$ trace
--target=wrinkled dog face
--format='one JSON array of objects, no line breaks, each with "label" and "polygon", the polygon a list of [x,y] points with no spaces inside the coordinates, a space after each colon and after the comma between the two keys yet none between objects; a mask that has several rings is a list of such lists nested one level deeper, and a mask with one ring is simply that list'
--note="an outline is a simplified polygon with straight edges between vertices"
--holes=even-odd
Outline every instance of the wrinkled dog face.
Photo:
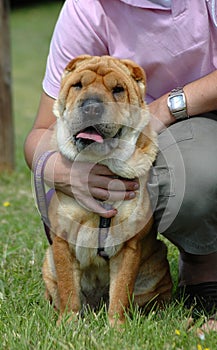
[{"label": "wrinkled dog face", "polygon": [[127,139],[130,132],[131,136],[135,133],[135,139],[148,121],[148,114],[143,100],[145,91],[145,76],[143,70],[133,62],[128,60],[120,60],[107,56],[98,57],[85,55],[77,58],[71,61],[66,68],[63,75],[61,88],[59,97],[55,103],[54,108],[54,113],[57,118],[57,137],[60,150],[67,158],[73,160],[78,153],[86,149],[96,154],[103,155],[107,155],[115,148],[117,148],[120,139]]}]

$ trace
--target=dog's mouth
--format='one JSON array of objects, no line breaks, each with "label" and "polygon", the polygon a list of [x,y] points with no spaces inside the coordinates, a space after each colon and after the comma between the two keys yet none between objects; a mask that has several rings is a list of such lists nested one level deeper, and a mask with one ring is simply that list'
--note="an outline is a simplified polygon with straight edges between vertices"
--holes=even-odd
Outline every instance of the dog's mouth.
[{"label": "dog's mouth", "polygon": [[80,139],[81,140],[85,143],[89,144],[93,142],[102,143],[103,143],[104,139],[103,135],[94,127],[90,126],[92,127],[88,127],[83,130],[79,132],[78,133],[75,137],[75,139],[76,141]]},{"label": "dog's mouth", "polygon": [[120,137],[122,128],[115,128],[116,130],[111,132],[111,128],[107,125],[107,126],[96,125],[98,126],[90,126],[80,131],[74,136],[74,140],[77,147],[79,151],[83,149],[93,143],[99,144],[103,145],[107,140],[112,141],[112,139],[116,139]]}]

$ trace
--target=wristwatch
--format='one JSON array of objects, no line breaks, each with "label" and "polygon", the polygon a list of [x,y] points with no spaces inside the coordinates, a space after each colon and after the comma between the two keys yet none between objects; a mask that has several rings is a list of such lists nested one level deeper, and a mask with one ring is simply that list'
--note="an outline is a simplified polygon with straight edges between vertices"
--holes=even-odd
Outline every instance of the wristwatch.
[{"label": "wristwatch", "polygon": [[186,98],[182,87],[176,87],[178,88],[174,89],[169,93],[167,101],[167,105],[169,109],[171,114],[176,118],[176,120],[184,119],[189,117],[187,113],[186,100]]}]

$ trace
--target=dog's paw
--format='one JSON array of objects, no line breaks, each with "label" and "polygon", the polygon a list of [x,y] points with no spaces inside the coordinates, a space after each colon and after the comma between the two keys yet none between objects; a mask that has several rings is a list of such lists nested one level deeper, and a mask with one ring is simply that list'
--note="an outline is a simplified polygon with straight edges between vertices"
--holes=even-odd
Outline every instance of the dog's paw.
[{"label": "dog's paw", "polygon": [[58,319],[56,323],[57,326],[60,326],[62,322],[63,317],[61,316],[63,315],[59,315]]},{"label": "dog's paw", "polygon": [[78,315],[79,317],[78,313],[72,312],[71,313],[66,315],[60,314],[57,321],[57,326],[59,326],[63,323],[69,323],[67,324],[73,323],[77,323],[78,321]]},{"label": "dog's paw", "polygon": [[109,323],[110,327],[117,329],[118,331],[122,331],[124,327],[125,323],[125,319],[123,318],[121,319],[117,317],[109,317]]}]

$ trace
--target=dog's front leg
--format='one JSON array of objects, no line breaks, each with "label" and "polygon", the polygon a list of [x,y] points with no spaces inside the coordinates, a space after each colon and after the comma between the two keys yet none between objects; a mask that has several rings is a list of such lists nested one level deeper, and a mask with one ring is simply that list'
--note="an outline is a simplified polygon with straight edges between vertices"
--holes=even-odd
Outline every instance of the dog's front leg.
[{"label": "dog's front leg", "polygon": [[132,297],[133,292],[136,278],[139,270],[141,253],[141,246],[139,242],[134,238],[127,242],[123,249],[119,252],[117,256],[113,257],[110,261],[110,287],[109,298],[110,298],[108,314],[109,320],[110,325],[113,326],[123,324],[125,321],[124,311],[128,308],[130,300]]},{"label": "dog's front leg", "polygon": [[60,323],[64,312],[72,312],[74,318],[80,310],[80,272],[79,268],[78,263],[75,257],[70,251],[68,242],[57,236],[54,237],[53,244],[53,254],[56,271],[57,277],[57,285],[60,302],[60,315],[58,321]]}]

